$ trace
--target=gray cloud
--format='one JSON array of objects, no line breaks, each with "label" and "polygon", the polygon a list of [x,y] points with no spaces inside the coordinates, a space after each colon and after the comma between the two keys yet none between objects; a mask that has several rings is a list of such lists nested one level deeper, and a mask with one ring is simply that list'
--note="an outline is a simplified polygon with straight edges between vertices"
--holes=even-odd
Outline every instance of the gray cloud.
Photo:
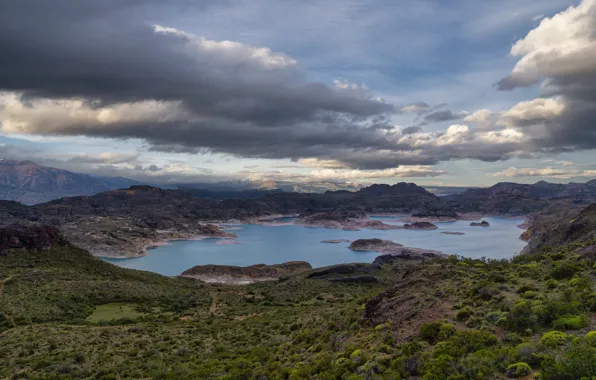
[{"label": "gray cloud", "polygon": [[406,135],[408,134],[419,133],[423,131],[421,127],[417,126],[409,126],[411,127],[407,127],[402,130],[402,134]]},{"label": "gray cloud", "polygon": [[[306,81],[306,76],[292,57],[262,48],[231,42],[210,41],[178,30],[152,26],[145,21],[153,19],[169,2],[134,0],[92,2],[75,0],[55,0],[50,3],[31,0],[4,0],[0,7],[0,89],[10,93],[0,93],[0,118],[4,132],[49,135],[77,135],[118,139],[137,138],[145,140],[147,150],[191,154],[214,153],[251,158],[299,160],[305,158],[330,160],[354,169],[379,170],[406,165],[431,165],[441,161],[464,158],[494,161],[527,154],[532,151],[558,151],[594,146],[594,66],[562,65],[571,71],[562,73],[546,71],[541,76],[551,80],[544,91],[565,98],[567,108],[560,116],[540,118],[541,128],[548,133],[533,133],[537,120],[533,111],[520,113],[509,119],[511,130],[485,129],[482,134],[455,126],[441,133],[425,133],[419,126],[462,119],[468,113],[445,110],[445,103],[432,107],[420,101],[399,108],[380,100],[365,87],[344,82],[331,85]],[[501,89],[517,87],[537,80],[536,74],[515,70]],[[416,125],[400,131],[391,124],[391,116],[396,113],[417,114]],[[131,174],[147,175],[167,169],[140,165]],[[553,66],[540,61],[544,54],[532,56],[540,68]],[[118,162],[104,162],[101,170],[107,171]],[[519,55],[529,54],[526,48],[519,48]],[[191,6],[202,6],[200,2],[191,2]]]},{"label": "gray cloud", "polygon": [[[79,135],[114,138],[140,138],[149,142],[151,150],[194,153],[216,152],[248,157],[281,158],[317,155],[310,147],[318,143],[320,151],[338,151],[344,148],[382,147],[386,143],[375,135],[376,129],[387,129],[389,115],[399,111],[393,106],[378,100],[363,87],[340,83],[334,86],[304,81],[304,76],[292,58],[280,53],[237,43],[210,41],[171,29],[154,27],[141,20],[142,10],[154,8],[157,2],[133,1],[82,2],[77,0],[55,0],[50,7],[31,0],[9,1],[0,5],[0,56],[5,57],[0,64],[0,89],[21,93],[22,119],[31,118],[31,109],[42,108],[36,101],[41,98],[57,99],[56,107],[63,107],[64,99],[82,99],[82,103],[70,106],[93,110],[110,109],[115,118],[88,120],[81,111],[81,120],[73,119],[48,125],[41,110],[38,123],[30,122],[24,129],[32,134]],[[152,119],[141,117],[151,107],[155,113]],[[4,129],[12,123],[4,119]],[[143,101],[152,103],[138,106]]]},{"label": "gray cloud", "polygon": [[444,110],[440,111],[436,111],[425,115],[422,119],[427,123],[436,123],[440,122],[453,121],[462,119],[469,114],[466,112],[457,112],[455,113],[450,110]]},{"label": "gray cloud", "polygon": [[95,155],[77,155],[69,159],[70,162],[76,162],[82,164],[113,164],[132,163],[138,160],[139,156],[138,154],[128,153],[106,152]]}]

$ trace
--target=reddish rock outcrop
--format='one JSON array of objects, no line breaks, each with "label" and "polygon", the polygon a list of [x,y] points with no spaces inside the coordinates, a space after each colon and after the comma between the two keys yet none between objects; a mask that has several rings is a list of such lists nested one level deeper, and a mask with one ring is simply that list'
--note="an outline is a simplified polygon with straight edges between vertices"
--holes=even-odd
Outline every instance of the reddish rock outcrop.
[{"label": "reddish rock outcrop", "polygon": [[48,250],[55,244],[68,244],[62,236],[57,228],[49,226],[38,226],[12,225],[0,228],[0,254],[8,249],[46,250]]}]

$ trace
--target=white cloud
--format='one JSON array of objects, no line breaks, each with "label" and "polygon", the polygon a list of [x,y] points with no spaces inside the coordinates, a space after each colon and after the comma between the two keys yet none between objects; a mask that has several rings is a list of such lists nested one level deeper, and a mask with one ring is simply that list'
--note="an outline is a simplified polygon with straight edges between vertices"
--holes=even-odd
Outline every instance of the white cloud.
[{"label": "white cloud", "polygon": [[296,65],[297,61],[293,58],[284,54],[272,51],[271,49],[262,47],[256,47],[233,41],[226,40],[222,41],[211,40],[176,29],[159,25],[154,25],[155,32],[159,34],[169,34],[188,39],[188,48],[195,49],[198,54],[205,52],[221,54],[226,56],[228,62],[246,62],[247,59],[255,61],[264,67],[273,69],[278,68],[285,68]]},{"label": "white cloud", "polygon": [[588,72],[593,72],[596,67],[596,39],[593,34],[596,29],[596,0],[583,0],[577,7],[573,6],[551,18],[544,18],[539,25],[513,46],[511,50],[512,55],[522,57],[517,63],[509,78],[500,85],[505,88],[510,88],[537,83],[541,78],[546,77],[566,75],[576,75]]},{"label": "white cloud", "polygon": [[465,122],[473,124],[483,129],[489,129],[493,128],[499,116],[499,113],[491,111],[487,109],[483,109],[476,111],[464,118]]},{"label": "white cloud", "polygon": [[588,170],[568,168],[557,168],[548,166],[550,167],[538,168],[521,168],[511,167],[499,172],[493,174],[492,177],[546,177],[563,179],[567,179],[575,177],[596,177],[596,170]]},{"label": "white cloud", "polygon": [[103,107],[95,107],[89,102],[79,99],[62,99],[58,100],[41,98],[31,99],[26,102],[18,94],[3,92],[0,96],[0,118],[3,132],[12,134],[29,133],[50,133],[55,131],[62,132],[71,128],[108,128],[114,124],[168,122],[188,120],[192,116],[184,110],[180,101],[157,101],[149,100],[126,103],[120,103]]},{"label": "white cloud", "polygon": [[429,177],[433,177],[446,174],[446,172],[442,170],[435,170],[430,166],[424,166],[418,165],[416,166],[402,166],[395,168],[380,170],[365,171],[359,170],[342,170],[327,169],[317,170],[310,173],[310,177],[319,180],[361,180],[366,179],[389,178]]},{"label": "white cloud", "polygon": [[302,166],[312,168],[329,168],[333,169],[342,168],[346,168],[346,165],[342,163],[335,160],[325,160],[314,158],[305,158],[297,161]]},{"label": "white cloud", "polygon": [[537,98],[530,101],[524,101],[517,104],[509,110],[501,114],[501,117],[497,124],[506,126],[510,126],[534,124],[555,118],[563,114],[566,108],[565,104],[561,99],[543,98]]},{"label": "white cloud", "polygon": [[97,164],[119,164],[136,162],[139,158],[139,153],[109,152],[102,152],[98,154],[88,154],[76,155],[68,160],[71,161],[80,163]]}]

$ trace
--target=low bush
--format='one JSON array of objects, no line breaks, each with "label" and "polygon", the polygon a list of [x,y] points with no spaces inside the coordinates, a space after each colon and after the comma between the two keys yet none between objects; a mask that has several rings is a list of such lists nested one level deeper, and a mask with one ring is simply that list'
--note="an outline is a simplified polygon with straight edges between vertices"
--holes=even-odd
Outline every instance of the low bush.
[{"label": "low bush", "polygon": [[468,307],[464,307],[464,308],[458,311],[456,315],[456,320],[461,321],[465,321],[473,314],[473,310]]},{"label": "low bush", "polygon": [[563,332],[557,331],[551,331],[544,334],[541,338],[540,343],[544,346],[548,348],[555,348],[559,347],[563,345],[567,342],[568,338],[567,334]]},{"label": "low bush", "polygon": [[525,376],[529,375],[532,371],[531,367],[526,363],[522,362],[520,362],[509,365],[506,372],[507,376],[511,378],[516,378]]},{"label": "low bush", "polygon": [[517,293],[522,294],[528,291],[537,291],[538,289],[538,288],[535,284],[531,283],[526,283],[522,285],[517,289]]},{"label": "low bush", "polygon": [[546,288],[550,290],[556,289],[559,285],[559,283],[558,281],[553,279],[550,279],[545,282],[545,284]]},{"label": "low bush", "polygon": [[553,328],[563,330],[578,330],[583,328],[587,326],[588,322],[587,318],[583,316],[567,315],[556,319],[553,323]]}]

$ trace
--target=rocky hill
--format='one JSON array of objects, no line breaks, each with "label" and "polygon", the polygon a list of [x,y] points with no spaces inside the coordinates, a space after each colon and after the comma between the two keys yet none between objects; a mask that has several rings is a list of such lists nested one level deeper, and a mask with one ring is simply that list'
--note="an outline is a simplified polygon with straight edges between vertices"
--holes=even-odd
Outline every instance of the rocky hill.
[{"label": "rocky hill", "polygon": [[560,205],[554,206],[544,212],[535,214],[531,216],[529,221],[530,227],[523,235],[529,244],[524,248],[524,253],[532,253],[558,246],[570,246],[581,245],[586,247],[590,247],[596,244],[596,202],[585,207],[571,208]]},{"label": "rocky hill", "polygon": [[97,177],[39,165],[29,161],[0,160],[0,199],[16,201],[26,204],[34,204],[64,197],[80,195],[89,195],[117,188],[128,187],[138,182],[123,178],[113,178]]},{"label": "rocky hill", "polygon": [[273,265],[258,264],[246,267],[219,265],[198,265],[183,272],[179,277],[196,279],[207,283],[228,284],[233,284],[237,285],[244,284],[248,284],[256,282],[277,280],[283,277],[306,271],[312,270],[312,267],[308,262],[299,261]]},{"label": "rocky hill", "polygon": [[468,189],[458,194],[446,196],[441,198],[449,207],[457,212],[477,212],[502,215],[524,215],[544,209],[555,202],[568,202],[575,205],[580,204],[586,204],[596,201],[596,179],[585,183],[554,184],[542,181],[535,184],[499,183],[488,188],[478,188]]},{"label": "rocky hill", "polygon": [[[32,206],[26,206],[16,202],[0,201],[0,226],[18,223],[57,226],[67,238],[96,255],[113,256],[135,256],[143,254],[146,247],[168,239],[187,239],[196,236],[233,237],[210,223],[229,220],[255,221],[267,216],[300,214],[304,224],[329,226],[335,228],[396,228],[377,221],[367,220],[361,216],[373,213],[400,213],[431,217],[438,220],[458,218],[458,212],[477,212],[501,215],[525,215],[558,204],[568,208],[578,207],[591,199],[593,182],[585,184],[557,185],[541,183],[535,185],[499,184],[487,189],[470,189],[460,194],[441,198],[412,183],[400,183],[393,185],[374,185],[355,192],[343,191],[331,191],[321,194],[288,193],[278,192],[254,199],[199,199],[189,191],[171,190],[139,185],[125,189],[113,190],[93,195],[63,198]],[[414,224],[409,228],[419,228]]]}]

